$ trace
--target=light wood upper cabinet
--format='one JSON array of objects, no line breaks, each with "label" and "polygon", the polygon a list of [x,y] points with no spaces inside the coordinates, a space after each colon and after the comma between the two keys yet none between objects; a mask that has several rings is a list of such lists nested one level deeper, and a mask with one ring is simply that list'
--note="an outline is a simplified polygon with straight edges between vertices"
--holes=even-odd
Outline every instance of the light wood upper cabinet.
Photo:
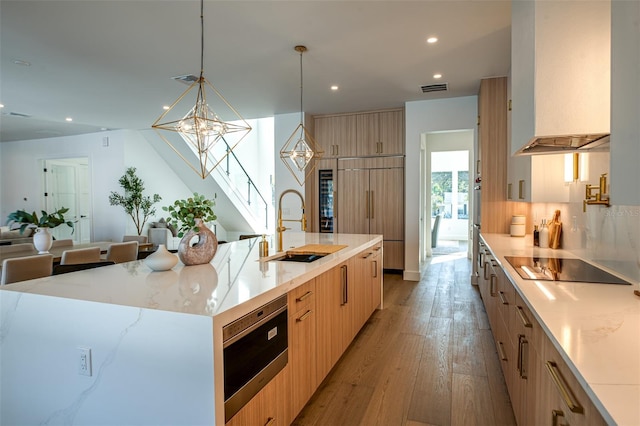
[{"label": "light wood upper cabinet", "polygon": [[640,33],[637,26],[640,21],[640,2],[636,1],[611,1],[612,33],[611,72],[611,137],[610,186],[611,202],[616,205],[640,206],[640,190],[638,186],[640,179]]},{"label": "light wood upper cabinet", "polygon": [[356,156],[356,117],[352,115],[335,115],[333,116],[327,116],[315,117],[315,121],[314,125],[315,131],[314,135],[317,145],[324,151],[323,158],[332,158]]},{"label": "light wood upper cabinet", "polygon": [[357,155],[363,157],[369,156],[390,155],[402,155],[404,152],[404,110],[393,110],[381,112],[363,113],[356,115],[356,135]]}]

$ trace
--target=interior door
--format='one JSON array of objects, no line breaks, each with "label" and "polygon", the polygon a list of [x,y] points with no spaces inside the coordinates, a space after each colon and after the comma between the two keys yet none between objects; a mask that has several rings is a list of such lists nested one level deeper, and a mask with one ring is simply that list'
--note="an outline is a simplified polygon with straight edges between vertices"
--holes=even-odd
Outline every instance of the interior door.
[{"label": "interior door", "polygon": [[91,239],[90,187],[89,183],[88,158],[68,158],[66,159],[49,159],[44,161],[45,201],[45,211],[50,212],[64,207],[69,209],[64,218],[75,222],[74,230],[64,225],[54,228],[52,232],[55,239],[72,239],[77,243],[89,243]]},{"label": "interior door", "polygon": [[369,184],[369,170],[365,169],[345,169],[343,170],[338,170],[338,189],[337,194],[338,202],[336,211],[337,213],[337,228],[339,233],[369,234],[369,201],[370,197]]}]

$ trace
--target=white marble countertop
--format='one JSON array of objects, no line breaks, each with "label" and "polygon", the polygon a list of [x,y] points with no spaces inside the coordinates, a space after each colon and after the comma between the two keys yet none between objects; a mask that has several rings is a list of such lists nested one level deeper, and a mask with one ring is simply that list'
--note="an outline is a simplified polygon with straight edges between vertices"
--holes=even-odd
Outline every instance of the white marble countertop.
[{"label": "white marble countertop", "polygon": [[[254,309],[333,267],[383,239],[379,235],[328,234],[293,232],[283,233],[285,250],[309,244],[323,244],[344,245],[348,246],[311,263],[273,261],[259,262],[258,239],[249,239],[220,245],[214,259],[208,264],[185,267],[180,261],[171,271],[153,272],[142,260],[11,284],[0,288],[5,291],[14,291],[120,305],[216,317],[224,323]],[[274,255],[275,251],[271,243],[270,255]]]},{"label": "white marble countertop", "polygon": [[607,422],[622,425],[640,425],[640,297],[634,295],[634,290],[640,289],[640,284],[599,265],[603,269],[633,283],[633,285],[620,285],[523,280],[503,256],[526,256],[576,258],[572,253],[564,250],[542,249],[533,246],[530,234],[524,238],[514,238],[501,234],[481,234],[484,240],[551,340]]}]

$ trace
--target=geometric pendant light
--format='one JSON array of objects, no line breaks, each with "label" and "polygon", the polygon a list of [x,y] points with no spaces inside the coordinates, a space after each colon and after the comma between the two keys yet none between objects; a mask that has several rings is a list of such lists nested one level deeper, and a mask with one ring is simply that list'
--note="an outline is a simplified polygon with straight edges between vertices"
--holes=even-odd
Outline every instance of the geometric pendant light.
[{"label": "geometric pendant light", "polygon": [[[204,0],[201,0],[201,59],[200,75],[178,99],[153,123],[152,127],[158,134],[201,178],[205,179],[251,130],[250,126],[209,81],[204,76]],[[197,87],[195,103],[189,103],[187,94]],[[181,138],[174,138],[172,143],[165,131],[177,133]],[[184,145],[181,141],[185,141],[191,152],[184,152]],[[207,88],[216,95],[207,99]],[[228,142],[227,138],[233,140],[231,147]],[[215,110],[210,105],[215,105]]]},{"label": "geometric pendant light", "polygon": [[303,186],[306,179],[314,169],[317,162],[322,156],[323,151],[319,150],[316,142],[312,135],[306,130],[303,124],[303,79],[302,54],[308,49],[304,46],[299,45],[294,48],[300,55],[300,123],[291,135],[283,147],[280,152],[280,158],[292,174],[300,186]]}]

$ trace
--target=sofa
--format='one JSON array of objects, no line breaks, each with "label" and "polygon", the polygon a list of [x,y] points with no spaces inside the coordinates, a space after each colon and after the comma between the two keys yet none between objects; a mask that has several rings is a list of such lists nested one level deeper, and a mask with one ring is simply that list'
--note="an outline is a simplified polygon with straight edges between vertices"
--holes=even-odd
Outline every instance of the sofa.
[{"label": "sofa", "polygon": [[180,239],[177,235],[177,229],[171,225],[166,223],[165,219],[161,218],[158,222],[150,222],[148,230],[148,242],[156,246],[163,244],[169,250],[177,249]]}]

